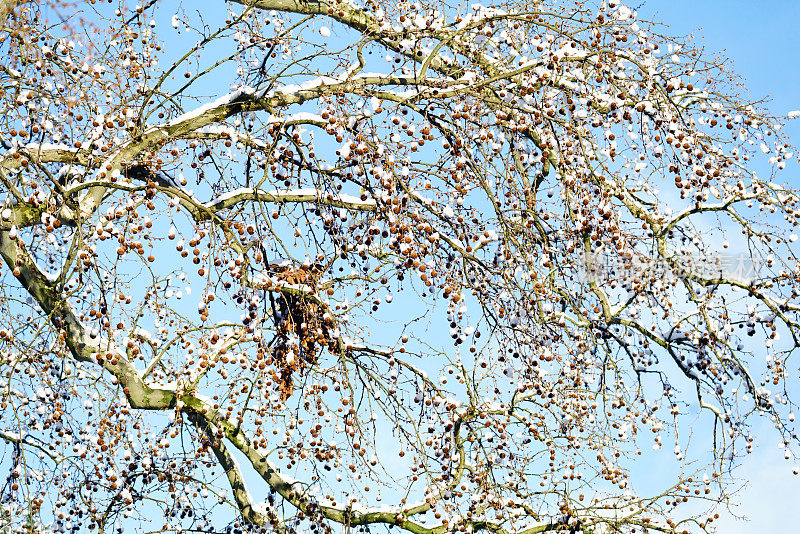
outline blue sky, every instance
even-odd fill
[[[800,0],[649,0],[641,4],[630,2],[631,7],[637,7],[641,17],[657,20],[668,25],[664,32],[673,35],[687,35],[693,33],[698,43],[705,46],[708,52],[717,52],[732,60],[733,69],[743,77],[749,98],[756,100],[768,96],[771,100],[766,107],[776,115],[784,115],[789,111],[800,108],[800,70],[797,59],[800,55]],[[786,525],[800,524],[800,508],[797,504],[800,493],[800,478],[791,474],[791,465],[784,460],[775,440],[767,437],[746,461],[738,475],[748,483],[736,497],[741,504],[736,510],[737,515],[746,515],[751,520],[744,522],[720,511],[721,517],[717,524],[719,534],[770,533],[787,532]],[[782,178],[795,187],[800,187],[800,165],[796,164],[788,168]],[[800,142],[800,121],[794,120],[785,127],[797,147]],[[769,434],[765,425],[763,434]]]
[[[754,98],[772,97],[770,109],[781,115],[800,106],[800,71],[797,67],[797,58],[800,51],[800,2],[792,0],[648,0],[639,5],[640,16],[662,22],[670,26],[666,32],[675,35],[688,35],[693,32],[699,43],[705,45],[708,51],[720,52],[732,60],[735,71],[744,78],[749,95]],[[793,122],[791,130],[800,135],[800,124]],[[630,5],[637,6],[636,0]]]

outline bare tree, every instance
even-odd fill
[[[452,532],[711,532],[717,507],[728,503],[732,467],[754,444],[750,425],[766,417],[789,460],[796,453],[791,355],[798,343],[797,192],[780,186],[775,176],[793,156],[776,118],[744,98],[723,61],[667,36],[615,0],[600,2],[514,1],[492,4],[264,0],[194,4],[156,0],[134,7],[98,2],[18,5],[0,37],[2,126],[0,252],[5,264],[0,301],[0,529],[76,531],[331,532],[385,528],[421,534]],[[673,480],[643,481],[641,471],[666,458],[675,466]]]

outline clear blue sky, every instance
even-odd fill
[[[648,0],[640,4],[635,0],[628,0],[628,5],[637,8],[641,17],[660,21],[670,26],[663,32],[673,35],[687,35],[692,33],[707,50],[722,53],[733,61],[734,70],[742,76],[751,100],[771,96],[768,109],[776,115],[783,115],[800,107],[800,0]],[[749,483],[737,497],[741,504],[736,513],[750,517],[750,522],[740,521],[731,516],[723,516],[717,524],[719,534],[785,533],[793,530],[786,525],[800,525],[800,476],[791,475],[791,464],[783,460],[775,439],[766,438],[738,474]],[[795,187],[800,187],[800,164],[794,163],[781,178]],[[787,124],[786,131],[790,133],[795,147],[800,146],[800,119]]]
[[[769,107],[777,114],[783,114],[794,109],[800,109],[800,64],[797,59],[800,54],[800,2],[792,0],[647,0],[639,4],[629,0],[629,4],[638,8],[640,16],[663,22],[670,27],[664,32],[674,35],[688,35],[692,32],[709,51],[724,52],[725,56],[732,60],[735,71],[743,76],[749,93],[753,98],[769,96],[773,99]],[[791,130],[795,133],[796,143],[800,142],[800,122],[794,121]]]

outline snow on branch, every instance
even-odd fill
[[[363,200],[350,195],[325,193],[319,190],[310,188],[298,189],[262,191],[257,189],[243,188],[226,193],[202,205],[205,209],[215,212],[226,209],[246,201],[251,201],[273,203],[301,203],[308,202],[359,211],[376,211],[376,202],[372,199]]]

